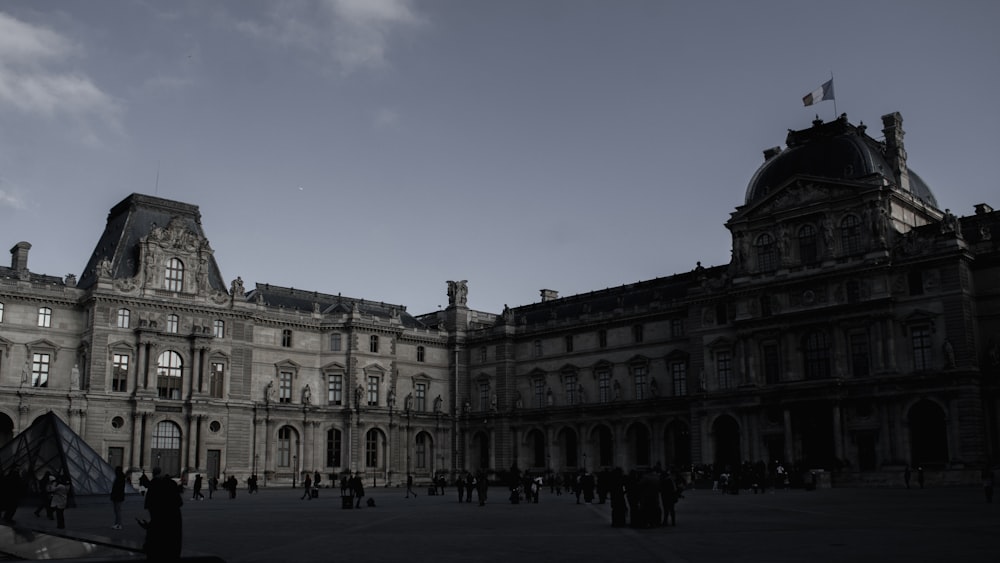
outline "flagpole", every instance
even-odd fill
[[[836,92],[834,87],[834,95],[833,99],[834,103],[834,120],[836,120],[839,115],[837,111],[836,100]],[[831,69],[831,85],[835,87],[835,83],[833,81],[834,77]]]

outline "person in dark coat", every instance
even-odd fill
[[[625,490],[625,477],[622,469],[619,466],[609,473],[607,488],[612,511],[612,527],[624,527],[626,524],[626,519],[628,512],[628,505],[626,501]]]
[[[121,466],[115,466],[115,477],[111,487],[110,498],[113,508],[114,520],[113,529],[118,530],[122,530],[122,508],[125,498],[125,490],[128,477]]]
[[[665,526],[669,525],[676,526],[676,513],[675,509],[679,494],[676,482],[675,482],[671,471],[668,470],[661,473],[660,480],[660,494],[663,511],[663,516],[662,525]]]
[[[180,559],[182,543],[182,517],[180,509],[183,503],[179,486],[166,474],[161,475],[161,470],[155,467],[153,476],[145,496],[144,506],[150,517],[148,521],[139,520],[139,524],[146,529],[144,548],[148,561],[176,561]]]
[[[360,475],[355,475],[352,479],[353,484],[352,489],[356,500],[356,504],[355,508],[361,508],[361,500],[365,495],[363,481]]]
[[[464,501],[465,488],[466,484],[461,474],[460,473],[456,479],[456,487],[458,491],[458,500],[460,503]]]
[[[11,524],[15,523],[14,516],[22,498],[28,488],[26,482],[16,467],[12,467],[3,478],[2,486],[0,484],[0,498],[2,498],[2,517],[4,522]]]

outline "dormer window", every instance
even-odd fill
[[[178,258],[171,258],[167,263],[165,273],[165,289],[169,291],[178,292],[182,291],[183,287],[184,269],[183,263]]]

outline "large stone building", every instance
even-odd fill
[[[798,467],[827,469],[836,483],[883,483],[900,475],[905,465],[922,465],[932,481],[969,483],[997,449],[1000,358],[1000,250],[990,233],[1000,230],[1000,215],[984,203],[961,219],[938,207],[932,192],[907,165],[899,113],[883,116],[883,141],[842,118],[788,134],[785,148],[770,148],[727,224],[733,241],[731,263],[567,298],[543,289],[540,303],[492,313],[469,310],[466,281],[448,281],[448,308],[416,317],[399,305],[259,283],[246,291],[240,278],[224,282],[195,206],[134,193],[111,209],[106,228],[79,280],[31,273],[26,242],[14,244],[10,268],[0,267],[0,441],[5,441],[47,411],[54,411],[113,464],[238,476],[259,473],[267,483],[287,483],[303,471],[331,474],[351,470],[382,482],[481,468],[562,471],[662,464],[681,466],[779,460]]]

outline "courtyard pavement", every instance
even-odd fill
[[[445,496],[427,496],[423,487],[416,498],[406,498],[404,488],[365,489],[376,502],[375,508],[343,510],[338,489],[322,489],[317,499],[301,500],[301,490],[269,488],[251,496],[242,489],[234,501],[219,493],[214,500],[194,501],[184,496],[184,556],[215,555],[230,563],[282,561],[434,562],[635,561],[706,562],[931,561],[994,562],[1000,560],[1000,504],[987,504],[980,488],[780,490],[761,494],[725,495],[707,490],[688,490],[677,506],[678,526],[643,530],[610,527],[610,504],[578,504],[572,495],[557,496],[544,489],[539,504],[510,504],[502,487],[492,487],[487,504],[458,503],[455,488],[447,487]],[[126,500],[123,531],[112,530],[112,509],[106,498],[81,499],[78,507],[66,511],[66,536],[135,547],[141,544],[143,533],[134,518],[147,518],[139,496]],[[58,532],[46,517],[36,518],[28,504],[17,512],[18,538],[35,529],[35,538]],[[0,527],[0,552],[11,539],[12,530]],[[108,558],[98,549],[93,555]]]

